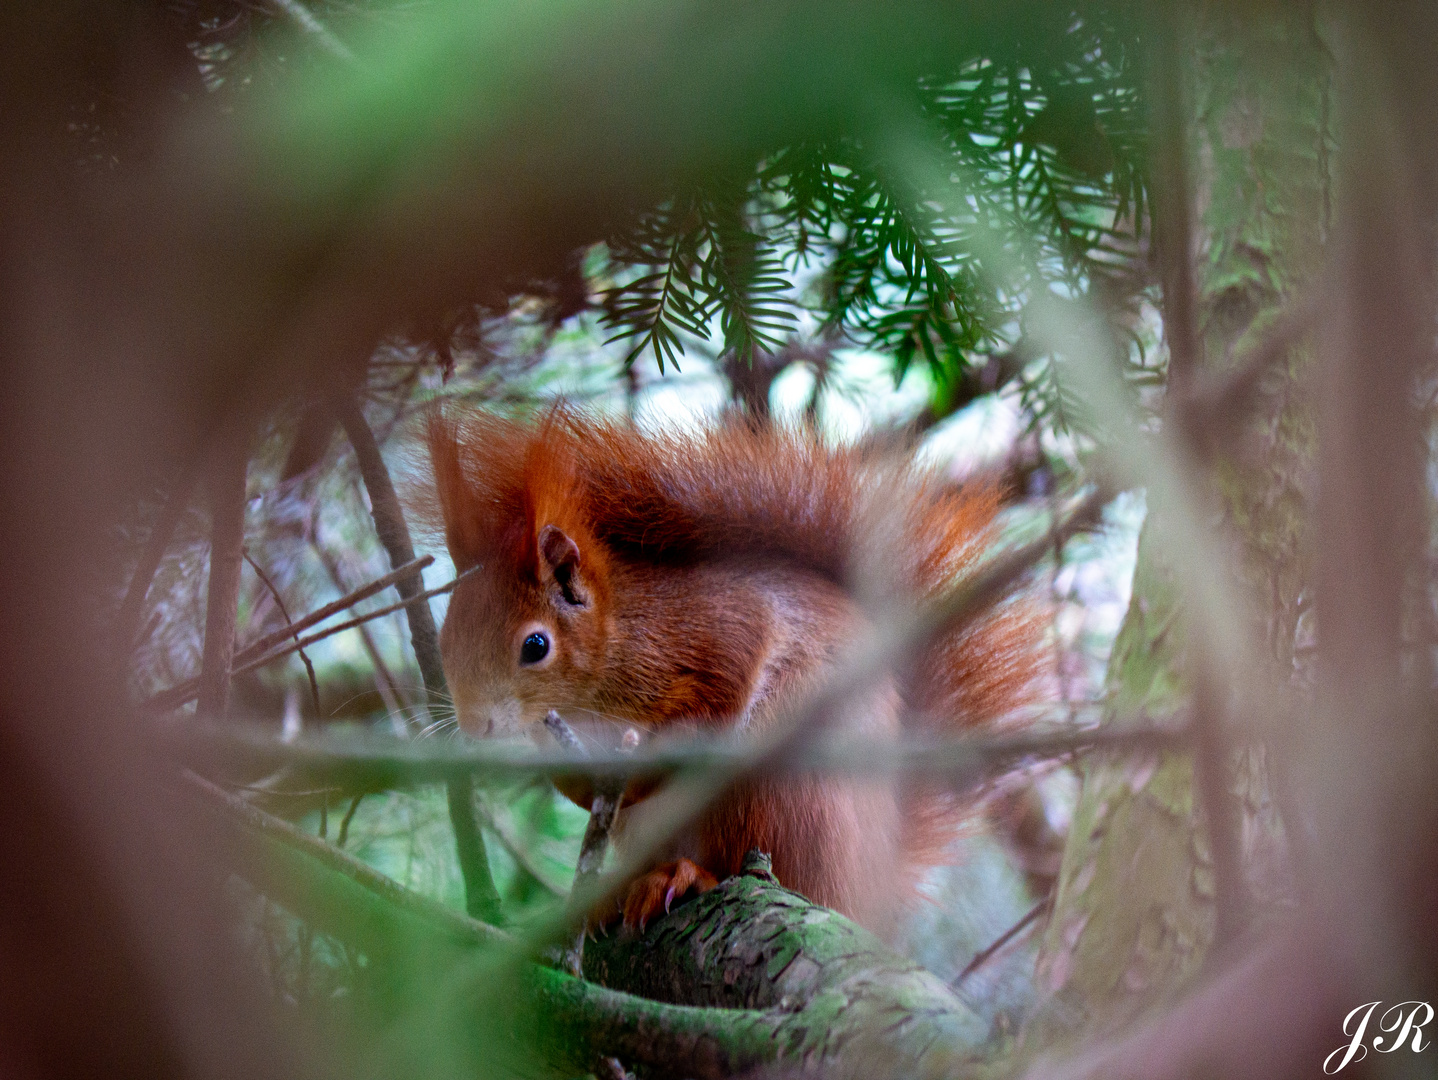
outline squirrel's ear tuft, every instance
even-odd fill
[[[501,416],[437,406],[427,412],[428,468],[434,483],[413,506],[418,520],[432,533],[440,526],[456,569],[462,572],[507,550],[511,542],[520,546],[531,536],[525,529],[525,489],[523,464],[534,436],[528,426]],[[513,538],[509,534],[512,523],[519,523]]]
[[[412,488],[406,500],[413,520],[418,520],[432,532],[440,530],[457,570],[467,570],[481,560],[480,520],[474,509],[476,499],[466,476],[463,434],[459,417],[435,407],[428,413],[426,438],[432,485]]]

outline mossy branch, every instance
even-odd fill
[[[403,888],[358,860],[196,777],[187,782],[200,804],[228,825],[232,869],[308,923],[360,950],[372,963],[406,971],[429,995],[408,1005],[428,1025],[454,1023],[460,1031],[493,1024],[558,1070],[585,1071],[609,1056],[647,1076],[726,1077],[769,1066],[847,1077],[958,1075],[979,1061],[987,1028],[936,977],[894,953],[857,925],[778,886],[763,859],[746,862],[746,872],[654,921],[642,937],[614,932],[589,944],[583,979],[528,961],[519,939]]]

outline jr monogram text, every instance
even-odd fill
[[[1378,1053],[1391,1053],[1408,1046],[1415,1052],[1421,1052],[1431,1045],[1431,1040],[1424,1040],[1423,1028],[1433,1020],[1435,1015],[1433,1007],[1428,1002],[1406,1001],[1394,1005],[1379,1013],[1376,1024],[1370,1025],[1382,1002],[1376,1001],[1357,1006],[1345,1018],[1342,1030],[1349,1041],[1329,1054],[1322,1065],[1325,1074],[1336,1074],[1353,1062],[1363,1060],[1370,1046]]]

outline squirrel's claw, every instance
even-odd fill
[[[673,902],[692,892],[703,893],[717,886],[718,880],[706,870],[688,859],[681,859],[674,862],[665,864],[636,879],[629,887],[623,903],[623,921],[626,928],[642,932],[650,919],[671,909]]]

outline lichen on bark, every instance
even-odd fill
[[[825,1076],[950,1076],[955,1068],[973,1065],[983,1057],[988,1027],[936,976],[895,953],[870,933],[832,910],[819,907],[763,876],[734,877],[656,922],[640,938],[618,930],[590,943],[585,952],[585,976],[614,989],[670,1003],[761,1011],[776,1019],[777,1061],[789,1068],[822,1069]]]

